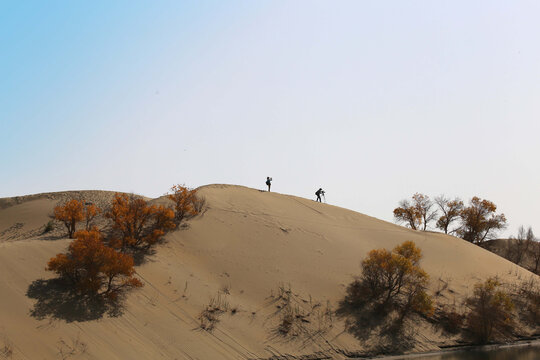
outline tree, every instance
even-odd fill
[[[168,198],[174,202],[175,219],[178,225],[185,219],[188,219],[197,215],[201,212],[204,205],[204,199],[197,196],[197,189],[190,189],[184,186],[180,185],[174,185],[171,189],[172,193],[168,195]]]
[[[540,272],[540,241],[536,240],[530,245],[532,245],[532,249],[531,250],[533,261],[533,265],[532,270],[535,274],[540,275],[539,270]]]
[[[470,201],[469,206],[462,209],[460,213],[460,217],[462,221],[462,226],[457,232],[460,237],[470,242],[480,244],[487,239],[491,239],[496,235],[497,231],[506,228],[506,219],[504,214],[495,215],[495,213],[497,208],[495,204],[490,201],[481,199],[477,197],[473,197]]]
[[[419,214],[417,210],[414,206],[410,204],[408,200],[401,200],[398,208],[394,209],[393,213],[395,218],[397,222],[406,223],[411,229],[416,230],[421,226],[422,219],[421,214]]]
[[[430,222],[436,218],[437,214],[436,209],[434,209],[434,205],[429,196],[418,193],[413,195],[413,203],[421,217],[422,218],[423,228],[422,230],[425,231]]]
[[[74,234],[76,230],[76,223],[81,221],[84,219],[83,208],[83,203],[77,200],[73,199],[61,206],[56,206],[54,209],[54,216],[56,220],[63,222],[67,229],[69,238],[73,238]]]
[[[428,315],[433,311],[432,301],[426,291],[430,276],[418,265],[422,257],[421,250],[413,242],[407,241],[394,248],[391,252],[385,249],[377,249],[370,251],[367,257],[362,262],[362,274],[349,288],[349,296],[359,304],[364,304],[369,302],[378,304],[381,308],[393,308],[397,310],[401,321],[412,312]]]
[[[101,209],[91,203],[87,203],[89,204],[85,204],[84,211],[84,216],[86,221],[86,225],[85,229],[88,231],[91,229],[93,220],[95,219],[95,217],[101,213]]]
[[[399,207],[393,210],[395,219],[399,222],[405,222],[411,229],[416,230],[420,229],[420,226],[425,231],[429,223],[436,218],[437,213],[433,208],[433,203],[428,196],[416,192],[412,197],[412,204],[407,200],[403,200],[399,203]]]
[[[110,209],[104,216],[112,220],[112,224],[113,236],[110,242],[111,246],[118,248],[124,253],[129,249],[140,251],[147,251],[155,244],[161,240],[165,233],[175,228],[174,217],[174,212],[170,209],[161,206],[149,205],[143,198],[116,193]]]
[[[442,216],[438,219],[436,224],[437,228],[443,230],[446,234],[455,232],[457,229],[449,231],[449,227],[454,221],[459,220],[460,214],[464,206],[463,201],[458,198],[451,200],[443,195],[440,195],[434,199],[436,205],[438,206],[442,213]]]
[[[518,230],[518,234],[516,238],[512,237],[508,240],[505,257],[516,264],[521,265],[526,258],[529,252],[533,251],[534,235],[531,227],[526,231],[524,227],[520,226]]]
[[[122,254],[107,246],[103,242],[100,232],[95,228],[89,231],[79,231],[75,233],[76,238],[69,246],[67,253],[61,253],[50,259],[47,265],[47,270],[55,272],[62,277],[70,280],[80,292],[96,295],[105,295],[114,299],[124,289],[135,287],[141,287],[142,283],[134,277],[135,273],[133,259],[130,255]]]
[[[514,307],[510,295],[500,289],[501,283],[494,278],[490,278],[483,283],[476,284],[474,290],[474,294],[465,301],[470,310],[466,318],[467,328],[476,339],[478,341],[485,343],[493,339],[499,335],[503,335],[511,330],[513,323],[513,318],[512,311]]]

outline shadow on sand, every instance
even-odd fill
[[[105,315],[115,317],[122,314],[122,298],[115,301],[107,299],[102,296],[90,296],[81,294],[63,280],[54,278],[56,279],[44,280],[42,279],[36,280],[29,286],[26,294],[29,298],[38,300],[30,311],[30,315],[35,318],[41,320],[47,318],[61,319],[67,322],[71,322],[75,321],[80,322],[100,319]]]
[[[414,335],[412,331],[412,327],[407,326],[407,322],[412,320],[401,321],[393,316],[390,309],[381,307],[379,304],[368,302],[358,302],[348,294],[339,304],[336,314],[339,317],[345,319],[346,332],[348,332],[363,342],[371,343],[371,347],[368,352],[379,355],[384,354],[392,354],[401,353],[414,347]]]

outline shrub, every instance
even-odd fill
[[[53,229],[54,231],[54,222],[51,220],[47,222],[47,223],[44,227],[43,234],[51,232]]]
[[[392,308],[398,311],[400,321],[413,312],[425,315],[431,315],[433,308],[431,297],[426,292],[429,278],[425,271],[419,267],[419,263],[422,257],[421,250],[410,240],[395,247],[391,252],[385,249],[373,249],[362,262],[362,276],[349,286],[349,299],[358,304],[372,303],[381,308]]]
[[[476,341],[483,343],[488,342],[500,336],[505,335],[511,331],[513,327],[513,318],[512,311],[514,306],[509,294],[500,289],[501,284],[496,278],[489,278],[483,283],[475,284],[473,295],[466,300],[466,304],[469,308],[469,312],[466,316],[466,325],[468,330]]]
[[[202,212],[205,202],[204,198],[197,197],[197,189],[190,189],[184,186],[180,185],[175,185],[171,188],[172,194],[168,194],[168,198],[174,202],[175,221],[179,224],[184,220],[195,216]]]
[[[170,209],[161,206],[149,205],[144,199],[124,194],[116,194],[113,200],[111,208],[104,216],[112,220],[112,224],[113,236],[109,244],[124,253],[129,249],[147,251],[154,245],[162,239],[166,232],[176,227],[174,223],[174,212]]]
[[[104,294],[115,299],[119,292],[127,288],[143,286],[141,282],[134,277],[133,258],[128,255],[119,253],[104,244],[100,233],[96,228],[89,231],[79,231],[75,234],[76,238],[69,246],[67,253],[61,253],[50,259],[47,265],[47,270],[52,271],[64,278],[68,279],[77,286],[78,290],[84,293],[95,294]]]
[[[77,200],[73,199],[61,206],[56,206],[54,209],[54,216],[56,220],[63,222],[67,229],[69,238],[73,238],[74,234],[76,230],[76,223],[81,221],[84,219],[83,208],[83,203]]]

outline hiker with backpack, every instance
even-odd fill
[[[266,184],[268,187],[268,192],[270,192],[272,178],[271,177],[267,177]]]
[[[319,188],[316,192],[315,194],[317,197],[316,201],[321,202],[321,195],[325,196],[323,195],[325,194],[324,190],[321,189],[323,188]]]

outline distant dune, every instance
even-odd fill
[[[311,355],[310,359],[327,358],[340,359],[372,349],[378,339],[362,339],[344,329],[344,319],[334,315],[331,319],[321,316],[322,326],[311,317],[305,326],[312,330],[292,336],[283,336],[278,332],[280,310],[283,305],[277,297],[290,289],[289,295],[295,306],[311,309],[331,307],[337,308],[347,286],[360,271],[360,261],[374,248],[390,248],[411,239],[423,250],[424,258],[421,265],[430,274],[432,291],[441,290],[440,302],[460,301],[471,292],[473,284],[496,275],[506,282],[514,283],[535,275],[488,251],[458,238],[437,233],[414,231],[352,211],[302,198],[232,185],[210,185],[199,188],[199,194],[207,199],[208,209],[204,214],[188,222],[188,226],[167,235],[167,241],[136,271],[146,286],[128,293],[123,309],[118,309],[120,314],[101,313],[99,309],[84,310],[73,307],[71,302],[39,280],[54,277],[44,269],[48,259],[65,250],[69,242],[62,227],[43,235],[43,230],[55,205],[68,198],[77,197],[105,207],[114,193],[102,191],[87,191],[43,194],[24,197],[0,199],[0,349],[6,344],[13,348],[13,359],[59,359],[63,358],[90,359],[255,359],[288,354],[300,359],[302,355]],[[414,344],[407,352],[435,350],[440,346],[456,344],[457,338],[444,335],[424,321],[419,321],[413,331]],[[212,332],[201,330],[199,316],[212,299],[225,310]],[[165,204],[165,197],[151,200]],[[324,325],[327,331],[315,331]]]

